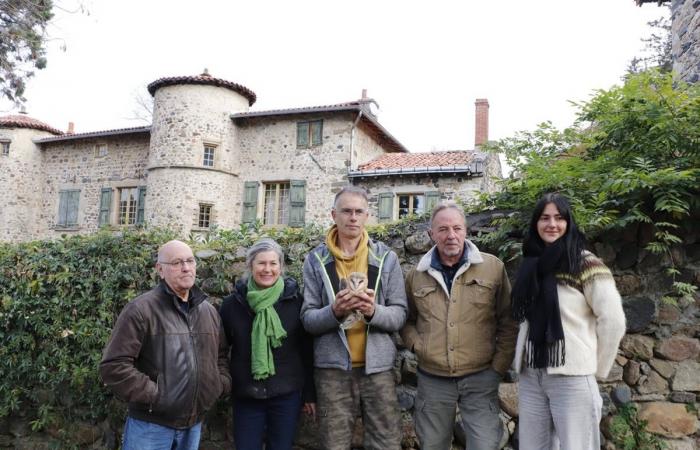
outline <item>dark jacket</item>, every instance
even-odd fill
[[[162,281],[158,286],[129,302],[121,312],[115,324],[109,341],[104,351],[99,370],[103,382],[112,389],[115,395],[129,404],[129,415],[133,418],[179,429],[190,427],[200,421],[219,396],[230,391],[230,379],[226,366],[225,342],[220,332],[220,319],[215,307],[206,301],[207,295],[195,286],[190,291],[188,313],[184,312],[178,305],[179,299]]]
[[[286,278],[284,282],[284,291],[274,307],[287,334],[280,347],[272,349],[276,374],[264,380],[253,380],[251,372],[251,337],[252,325],[255,314],[246,300],[247,288],[247,280],[242,280],[237,283],[234,292],[224,300],[219,312],[227,341],[230,346],[230,372],[232,379],[234,397],[264,399],[301,390],[304,402],[315,402],[315,394],[313,383],[313,339],[304,331],[299,316],[302,300],[297,283],[294,279]]]

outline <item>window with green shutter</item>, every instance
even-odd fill
[[[297,148],[305,148],[309,147],[309,133],[310,129],[309,122],[297,122]]]
[[[297,148],[307,148],[322,145],[323,137],[323,120],[315,120],[313,121],[305,121],[297,122]]]
[[[391,221],[393,218],[393,203],[394,193],[380,193],[378,197],[378,215],[379,221]]]
[[[294,227],[303,227],[305,224],[305,187],[306,183],[305,180],[290,180],[290,203],[289,226]]]
[[[146,186],[140,186],[138,189],[138,203],[136,220],[136,224],[143,224],[145,219],[145,206]]]
[[[250,223],[255,222],[257,215],[257,209],[258,189],[259,183],[254,181],[252,182],[245,182],[244,186],[244,190],[242,214],[242,223]]]
[[[109,224],[110,220],[111,207],[112,199],[112,188],[102,188],[101,191],[100,199],[99,222],[99,226],[104,226]]]
[[[57,221],[57,226],[68,227],[77,225],[78,219],[79,204],[80,190],[63,190],[59,192],[59,211]]]
[[[425,212],[432,213],[432,211],[438,204],[441,200],[441,193],[437,191],[425,192]]]

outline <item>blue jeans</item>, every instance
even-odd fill
[[[131,417],[127,417],[123,437],[122,450],[197,450],[199,447],[201,428],[201,422],[194,425],[187,429],[177,429],[135,419]]]
[[[267,399],[254,399],[240,398],[234,399],[233,410],[233,430],[234,442],[236,450],[261,450],[265,439],[265,450],[291,450],[293,443],[302,403],[301,392],[297,391]]]

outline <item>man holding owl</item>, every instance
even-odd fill
[[[364,422],[364,448],[396,450],[400,449],[399,412],[393,368],[396,350],[391,334],[401,329],[406,319],[407,307],[403,277],[397,255],[382,243],[370,240],[364,226],[368,218],[368,199],[365,189],[347,185],[336,195],[331,214],[334,224],[327,233],[326,240],[306,256],[303,271],[305,289],[301,317],[305,329],[314,336],[314,358],[318,421],[322,448],[330,450],[347,450],[351,448],[355,419],[361,412]]]

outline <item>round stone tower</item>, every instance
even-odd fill
[[[145,205],[145,220],[148,225],[171,227],[184,235],[193,230],[203,230],[215,224],[222,227],[230,227],[237,223],[241,213],[232,207],[240,195],[236,127],[230,115],[234,113],[247,112],[256,99],[255,93],[242,85],[213,77],[205,71],[202,75],[161,78],[149,84],[148,89],[154,100],[147,174],[147,191]]]
[[[24,114],[0,116],[0,203],[2,211],[0,215],[0,241],[26,241],[41,238],[45,221],[41,219],[43,207],[43,192],[44,180],[42,151],[34,141],[39,139],[63,134],[62,132],[42,122]]]

